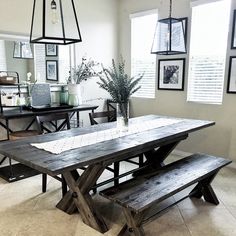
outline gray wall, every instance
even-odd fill
[[[31,64],[33,64],[33,59],[19,59],[13,58],[14,42],[15,41],[5,41],[6,58],[7,68],[8,71],[15,71],[19,73],[20,82],[21,81],[26,81],[27,75],[27,74],[30,70],[33,75]]]
[[[178,149],[188,152],[204,152],[224,156],[236,160],[236,127],[235,123],[236,111],[235,105],[236,101],[236,95],[232,94],[226,94],[226,88],[228,73],[229,55],[236,55],[236,50],[230,50],[230,46],[232,23],[233,11],[236,7],[236,1],[232,1],[232,6],[229,32],[225,80],[223,103],[222,105],[206,105],[186,101],[187,97],[188,59],[188,55],[184,56],[180,55],[175,57],[186,57],[187,61],[186,60],[185,89],[183,92],[156,90],[156,99],[144,99],[132,98],[132,115],[137,116],[150,113],[182,117],[213,120],[216,121],[216,126],[191,134],[189,138],[178,146]],[[159,13],[159,18],[165,18],[168,14],[168,7],[169,1],[159,0],[128,0],[120,0],[119,17],[120,52],[124,57],[128,63],[128,69],[130,72],[130,49],[131,33],[129,14],[140,11],[153,9],[157,8]],[[190,0],[178,0],[173,2],[173,17],[189,17],[188,42],[189,42],[191,18]],[[157,57],[158,59],[162,57]]]

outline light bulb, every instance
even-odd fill
[[[166,34],[166,41],[165,39],[166,43],[166,47],[168,51],[169,45],[170,41],[169,43],[170,38],[170,34],[169,30]]]
[[[55,1],[56,0],[52,0],[51,5],[51,20],[52,24],[57,24],[59,22],[59,18],[57,9],[57,5]]]

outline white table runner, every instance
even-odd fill
[[[94,144],[105,141],[110,140],[137,133],[157,128],[168,125],[170,125],[181,122],[182,121],[178,119],[160,118],[158,119],[149,121],[145,121],[141,123],[133,124],[129,125],[129,130],[126,132],[120,132],[115,128],[95,132],[82,135],[74,136],[69,138],[65,138],[53,141],[41,143],[32,143],[31,145],[39,149],[42,149],[49,152],[53,154],[59,154],[66,151]]]

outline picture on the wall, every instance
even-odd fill
[[[55,57],[58,55],[58,46],[53,44],[46,44],[45,46],[46,56],[50,56]]]
[[[161,90],[184,90],[184,78],[185,64],[185,60],[186,59],[183,58],[179,59],[163,59],[159,60],[158,67],[159,67],[158,72],[158,89]]]
[[[227,89],[227,93],[236,93],[236,56],[231,56],[230,59],[229,65],[228,80]]]
[[[233,19],[233,27],[232,32],[231,45],[231,49],[236,49],[236,10],[234,10]]]
[[[54,81],[58,81],[58,61],[54,60],[46,60],[46,79],[49,80]]]

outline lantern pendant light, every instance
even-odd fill
[[[34,0],[33,7],[32,20],[31,24],[30,41],[31,43],[48,44],[52,44],[65,45],[70,44],[77,43],[82,41],[79,26],[75,7],[74,0]]]
[[[172,9],[172,0],[170,0],[170,3],[169,18],[162,19],[158,21],[156,29],[154,38],[151,52],[152,54],[167,55],[171,55],[182,54],[186,53],[186,45],[184,33],[183,22],[181,19],[173,18],[171,17]]]

